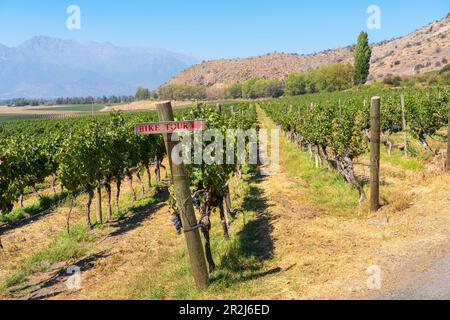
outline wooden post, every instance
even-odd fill
[[[376,212],[380,208],[379,199],[380,165],[380,137],[381,133],[380,116],[380,97],[373,97],[371,101],[371,135],[370,158],[370,190],[371,195],[370,200],[370,208],[371,212]]]
[[[207,289],[208,285],[208,274],[205,256],[199,231],[197,219],[195,215],[189,184],[185,172],[184,164],[180,164],[172,163],[171,155],[175,144],[172,140],[172,134],[163,134],[170,165],[176,200],[179,208],[183,226],[185,230],[185,237],[189,254],[194,279],[198,289],[201,290]],[[164,102],[157,105],[158,116],[160,121],[172,121],[174,120],[171,102]]]
[[[448,131],[448,135],[447,152],[447,171],[450,171],[450,107],[449,109],[449,116]]]
[[[405,152],[405,157],[408,157],[408,142],[407,133],[406,131],[407,127],[405,111],[405,103],[404,96],[405,95],[401,94],[401,98],[402,116],[402,128],[404,136]]]

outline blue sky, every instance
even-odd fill
[[[10,0],[0,0],[0,43],[10,46],[16,45],[35,35],[41,35],[83,41],[109,42],[124,46],[141,46],[162,48],[194,56],[200,59],[243,57],[277,51],[286,52],[309,53],[335,47],[353,44],[360,30],[366,30],[367,6],[374,4],[381,8],[382,26],[381,30],[369,30],[370,41],[375,42],[407,34],[430,22],[444,17],[450,10],[450,0],[369,0],[318,0],[312,1],[290,0],[211,0],[207,1],[195,0],[146,0],[42,0],[38,1]],[[72,4],[78,5],[81,9],[81,30],[67,30],[66,23],[68,16],[65,9]]]

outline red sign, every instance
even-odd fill
[[[191,121],[177,121],[169,122],[149,123],[137,124],[135,127],[135,133],[139,135],[147,135],[154,134],[171,133],[177,131],[188,130],[186,131],[203,130],[205,127],[206,122],[203,120],[195,120]]]

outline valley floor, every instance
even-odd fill
[[[382,166],[386,205],[378,214],[368,214],[364,205],[343,206],[340,201],[344,196],[358,200],[357,191],[344,185],[340,178],[326,169],[317,169],[303,161],[308,157],[282,136],[280,149],[281,167],[279,172],[270,176],[260,176],[256,170],[248,170],[243,181],[233,182],[233,206],[237,211],[237,217],[231,225],[231,238],[228,242],[222,238],[220,224],[215,213],[212,235],[212,249],[218,268],[211,276],[211,287],[205,292],[196,292],[190,273],[183,237],[176,236],[168,206],[166,191],[147,190],[144,198],[133,205],[129,199],[130,189],[125,189],[125,206],[129,209],[128,215],[119,224],[97,229],[86,242],[85,250],[44,267],[33,269],[13,285],[0,287],[0,297],[6,299],[324,299],[423,298],[417,292],[421,291],[427,275],[438,277],[437,273],[448,272],[447,256],[450,252],[450,194],[447,187],[450,183],[450,175],[407,172],[387,162]],[[21,265],[33,259],[47,248],[54,246],[54,238],[64,231],[68,206],[63,206],[19,228],[4,231],[0,230],[5,249],[0,251],[0,280],[4,283],[21,270]],[[82,281],[80,290],[68,291],[66,284],[68,277],[66,270],[71,264],[81,268]],[[370,276],[366,271],[372,266],[378,266],[381,271],[381,290],[369,290],[367,283]],[[74,224],[82,224],[84,218],[82,197],[74,210]],[[262,128],[274,128],[273,124],[260,109],[259,116]],[[327,192],[331,200],[318,200],[312,192]],[[310,176],[295,173],[302,170],[303,166],[307,166]],[[436,289],[436,297],[442,297],[442,290]],[[144,200],[150,197],[155,201]]]

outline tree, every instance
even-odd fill
[[[91,230],[92,226],[90,218],[90,211],[95,189],[99,192],[101,182],[104,178],[105,158],[107,142],[98,121],[93,121],[86,126],[79,128],[66,139],[58,152],[57,157],[59,164],[58,175],[63,186],[73,194],[80,189],[86,192],[88,196],[86,204],[86,223],[89,230]],[[102,224],[100,213],[102,212],[98,212],[97,222]]]
[[[243,84],[242,88],[242,92],[243,98],[249,99],[264,98],[274,98],[279,97],[283,94],[283,90],[282,83],[276,79],[260,79],[255,77],[248,80]]]
[[[192,99],[199,100],[203,100],[207,98],[206,87],[201,85],[196,85],[174,84],[169,84],[162,86],[158,89],[157,94],[160,100],[188,100]]]
[[[246,99],[254,99],[258,97],[254,91],[254,86],[259,79],[260,78],[254,77],[250,79],[244,82],[244,83],[242,86],[242,97]]]
[[[233,99],[237,99],[242,98],[242,85],[239,83],[233,83],[228,86],[226,92],[226,98]]]
[[[205,161],[197,165],[192,157],[191,165],[186,165],[186,172],[194,192],[194,201],[198,203],[200,214],[201,212],[201,230],[204,236],[205,252],[209,267],[211,273],[216,267],[211,250],[210,239],[211,222],[210,217],[214,208],[218,208],[224,236],[227,240],[229,236],[227,218],[227,210],[224,199],[229,191],[228,182],[236,171],[237,166],[233,164],[219,163],[215,163],[207,164]],[[209,128],[214,128],[220,131],[223,136],[227,135],[227,130],[232,128],[246,130],[250,129],[256,123],[256,113],[254,107],[247,111],[255,117],[246,117],[243,111],[237,113],[231,116],[218,111],[215,107],[196,103],[190,112],[189,119],[205,119]],[[223,158],[224,154],[215,150],[214,155]],[[206,141],[203,141],[203,151],[210,144]],[[237,159],[236,147],[235,150],[234,160]],[[191,149],[191,157],[196,152]],[[221,149],[221,152],[225,151]]]
[[[308,93],[314,93],[318,91],[326,91],[330,92],[340,90],[345,90],[353,87],[354,70],[353,66],[349,64],[331,64],[322,66],[318,69],[312,69],[305,73],[295,73],[289,74],[286,80],[286,94],[292,96],[302,95]]]
[[[13,204],[17,199],[17,191],[14,186],[12,181],[13,173],[11,169],[14,165],[13,160],[9,154],[0,150],[0,215],[8,213],[13,209]]]
[[[354,67],[349,64],[331,64],[319,68],[319,71],[324,80],[324,90],[329,92],[345,90],[351,88],[353,84]]]
[[[391,86],[398,87],[401,85],[402,79],[400,76],[395,76],[391,74],[388,74],[383,80],[383,84],[385,84]]]
[[[368,40],[368,36],[367,32],[361,32],[358,38],[356,46],[354,55],[355,61],[355,84],[362,85],[366,83],[369,74],[370,68],[370,61],[372,53],[372,50],[369,45]]]
[[[282,96],[284,92],[283,87],[281,82],[276,79],[270,79],[268,80],[263,80],[262,83],[262,89],[263,89],[262,93],[262,97],[275,98]]]
[[[302,95],[307,93],[306,86],[306,77],[304,73],[292,73],[290,74],[289,74],[286,80],[286,94],[291,96],[295,96]]]
[[[150,93],[149,89],[141,87],[140,86],[137,90],[135,97],[137,98],[135,99],[139,101],[143,100],[146,100],[150,99]]]
[[[125,163],[124,155],[127,153],[128,145],[124,143],[126,139],[128,129],[126,125],[125,120],[122,113],[120,111],[111,113],[109,123],[106,134],[106,141],[107,145],[105,151],[107,154],[105,164],[105,173],[104,171],[105,180],[104,184],[107,197],[107,219],[110,223],[112,219],[111,196],[111,184],[114,180],[117,186],[115,198],[116,210],[119,211],[119,200],[122,181],[124,177]]]
[[[205,93],[206,91],[206,96],[207,100],[216,100],[225,99],[227,91],[227,86],[221,84],[217,84],[206,88]]]
[[[17,135],[9,139],[7,149],[9,155],[13,165],[9,167],[11,174],[12,184],[20,196],[20,206],[23,210],[23,196],[25,188],[29,187],[40,197],[35,188],[36,184],[44,181],[46,177],[51,174],[51,169],[49,161],[46,155],[45,145],[35,137],[26,135]],[[27,144],[23,142],[27,140]]]

